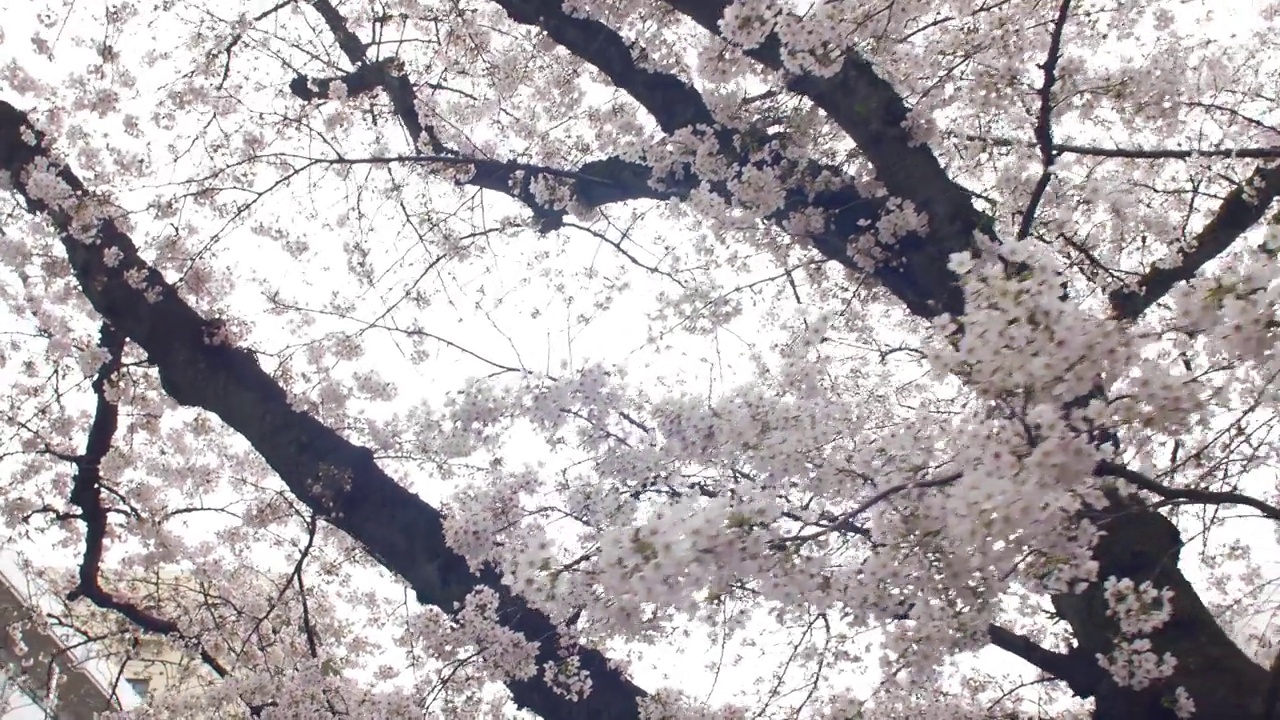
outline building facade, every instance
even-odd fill
[[[84,646],[70,646],[45,623],[44,592],[29,580],[11,555],[0,553],[0,709],[0,720],[91,720],[103,712],[136,706],[141,701],[126,683],[113,681],[118,674],[105,664],[92,658]]]

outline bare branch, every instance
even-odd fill
[[[1203,149],[1145,148],[1122,148],[1094,146],[1055,142],[1053,146],[1058,155],[1069,154],[1097,157],[1124,159],[1146,159],[1157,160],[1164,159],[1183,160],[1201,158],[1245,159],[1280,159],[1280,147],[1209,148]],[[1022,147],[1031,148],[1036,147],[1036,143],[1006,138],[993,138],[977,135],[964,135],[965,140],[982,143],[998,147]]]
[[[881,490],[853,509],[835,519],[831,525],[809,533],[788,538],[783,538],[779,542],[792,543],[805,542],[833,532],[844,532],[850,528],[857,527],[854,523],[858,516],[887,499],[906,491],[943,487],[954,483],[962,477],[960,474],[952,474],[938,478],[898,484]]]
[[[1052,178],[1052,167],[1056,159],[1052,130],[1053,88],[1056,81],[1056,70],[1060,58],[1062,36],[1069,13],[1070,0],[1062,0],[1053,26],[1047,58],[1042,65],[1043,81],[1038,91],[1039,105],[1035,130],[1036,143],[1039,149],[1042,169],[1022,217],[1017,235],[1018,240],[1026,239],[1030,235],[1038,208]]]
[[[1095,474],[1101,477],[1110,477],[1123,480],[1137,487],[1155,494],[1165,499],[1187,501],[1200,504],[1221,505],[1225,504],[1246,506],[1257,510],[1264,516],[1280,522],[1280,508],[1243,493],[1223,491],[1213,491],[1191,488],[1177,488],[1163,485],[1145,474],[1111,461],[1104,461],[1098,463]]]

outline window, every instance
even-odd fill
[[[132,691],[141,698],[145,700],[148,697],[150,680],[141,678],[126,678],[126,682]]]

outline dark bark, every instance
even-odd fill
[[[89,248],[68,237],[68,253],[90,299],[103,315],[129,321],[120,326],[157,360],[165,387],[177,401],[209,408],[250,439],[302,499],[365,544],[378,559],[411,582],[422,600],[448,608],[479,583],[501,588],[496,575],[473,576],[443,542],[439,514],[382,474],[365,450],[351,445],[311,418],[290,411],[281,391],[249,356],[229,348],[211,348],[199,342],[206,323],[168,289],[160,303],[150,306],[104,267]],[[1065,680],[1080,696],[1096,698],[1096,718],[1173,718],[1164,701],[1175,686],[1185,686],[1197,703],[1199,718],[1260,717],[1262,696],[1269,690],[1266,671],[1250,661],[1224,634],[1177,566],[1179,539],[1175,527],[1157,511],[1130,501],[1092,515],[1108,533],[1095,551],[1103,579],[1113,574],[1174,589],[1174,620],[1151,636],[1158,652],[1171,651],[1180,661],[1170,681],[1139,693],[1118,687],[1096,669],[1096,655],[1110,652],[1117,634],[1096,584],[1083,594],[1055,596],[1055,608],[1076,634],[1077,648],[1056,654],[993,627],[991,641]],[[809,98],[858,143],[891,194],[911,201],[931,219],[927,234],[903,238],[891,248],[893,258],[872,272],[878,281],[919,317],[964,314],[963,294],[946,264],[951,253],[974,250],[974,233],[991,233],[992,221],[973,207],[967,192],[954,183],[928,147],[913,144],[903,127],[908,105],[866,59],[852,53],[835,76],[789,75],[786,89]],[[650,112],[665,132],[705,125],[730,162],[746,162],[733,136],[715,125],[696,89],[672,75],[638,68],[623,37],[598,21],[569,17],[556,0],[495,0],[515,21],[541,27],[553,39],[602,72]],[[1112,299],[1115,317],[1131,321],[1234,242],[1263,215],[1280,186],[1275,171],[1259,170],[1260,187],[1253,198],[1241,190],[1230,195],[1176,268],[1149,270],[1136,290],[1117,292]],[[831,232],[807,239],[828,257],[850,265],[844,242],[878,217],[884,201],[862,197],[849,180],[841,189],[811,198],[803,183],[825,167],[797,164],[785,208],[769,218],[781,223],[795,210],[816,205],[829,211]],[[547,717],[632,717],[640,690],[593,655],[583,661],[592,670],[596,688],[585,704],[564,706],[543,687],[511,686],[519,701]],[[593,204],[654,197],[647,167],[613,158],[587,164],[576,181],[582,199]],[[474,184],[515,196],[531,207],[545,229],[557,226],[564,210],[540,206],[523,185],[511,186],[517,165],[477,159]],[[449,153],[412,111],[413,84],[389,69],[380,83],[418,147]],[[364,46],[327,1],[313,1],[358,73],[369,66]],[[667,0],[669,4],[714,33],[726,0]],[[543,638],[549,622],[506,594],[508,621],[531,638]],[[30,158],[11,150],[22,115],[5,105],[3,160],[11,171]],[[747,54],[768,68],[781,68],[781,43],[773,37]],[[100,228],[111,245],[129,241],[108,222]],[[603,695],[619,701],[594,711],[584,709]],[[671,197],[684,197],[692,183],[668,188]],[[319,475],[326,479],[321,493],[309,484]],[[793,162],[779,156],[767,162]]]
[[[1184,686],[1198,705],[1197,717],[1222,718],[1260,717],[1261,699],[1269,688],[1266,672],[1229,640],[1177,566],[1178,534],[1171,522],[1154,509],[1133,502],[1119,505],[1120,516],[1099,514],[1095,520],[1109,533],[1094,551],[1102,579],[1115,575],[1174,589],[1174,619],[1150,637],[1160,652],[1171,651],[1180,663],[1170,679],[1141,692],[1117,687],[1109,677],[1083,668],[1111,650],[1117,634],[1096,582],[1083,594],[1054,597],[1059,614],[1073,627],[1078,643],[1059,670],[1074,668],[1068,680],[1082,697],[1095,697],[1095,718],[1165,719],[1175,717],[1165,701],[1177,686]],[[915,144],[904,128],[908,110],[904,100],[864,57],[850,51],[840,71],[828,79],[806,74],[787,74],[787,89],[809,98],[854,139],[892,195],[910,200],[931,219],[926,236],[904,238],[892,247],[892,259],[876,268],[872,274],[912,312],[925,319],[944,313],[960,316],[965,308],[957,277],[946,267],[951,253],[975,250],[975,235],[981,231],[998,243],[991,220],[973,207],[967,192],[952,181],[928,146]],[[1151,270],[1136,297],[1113,296],[1115,316],[1134,321],[1178,282],[1190,278],[1205,262],[1225,250],[1264,214],[1280,186],[1275,170],[1258,170],[1253,200],[1242,187],[1227,197],[1214,221],[1202,232],[1185,262],[1168,272]],[[597,65],[595,45],[563,41],[554,30],[564,14],[557,0],[497,0],[518,22],[537,23],[565,47],[613,77],[609,67]],[[714,34],[728,0],[663,0]],[[746,54],[770,69],[782,71],[780,40],[774,35]],[[642,95],[635,98],[666,125],[661,115],[670,105]],[[597,43],[612,43],[618,35],[607,28],[596,37]],[[817,245],[829,258],[844,254],[844,248]]]
[[[290,84],[290,91],[301,100],[308,101],[328,99],[332,96],[334,82],[342,82],[347,97],[354,98],[381,88],[396,81],[394,58],[385,58],[375,62],[362,65],[351,72],[337,77],[313,79],[298,74]]]
[[[471,590],[488,586],[500,595],[500,622],[538,645],[538,663],[558,661],[560,639],[552,620],[510,592],[492,568],[473,575],[464,559],[446,545],[441,513],[393,480],[377,465],[370,450],[354,445],[310,415],[292,409],[286,391],[265,372],[247,350],[207,343],[212,324],[181,299],[160,273],[141,258],[132,239],[110,219],[102,219],[87,229],[74,225],[69,207],[51,206],[31,192],[28,169],[37,158],[53,162],[43,134],[33,128],[22,111],[0,101],[0,165],[31,213],[46,216],[58,231],[73,273],[96,312],[144,350],[157,369],[164,389],[179,404],[202,408],[216,415],[252,444],[298,499],[324,519],[359,542],[379,563],[409,583],[420,601],[452,612]],[[571,702],[552,690],[539,672],[529,679],[507,683],[517,704],[547,718],[612,720],[638,717],[637,700],[646,695],[594,649],[580,651],[581,667],[590,674],[594,690],[581,702]],[[88,192],[69,167],[60,167],[57,175],[75,193],[71,203],[92,202]],[[126,271],[142,270],[147,286],[161,291],[154,303],[125,279]],[[102,254],[108,248],[119,249],[123,258],[114,266],[107,265]],[[34,146],[23,139],[29,133]]]
[[[876,170],[877,176],[892,196],[908,200],[930,218],[926,235],[905,237],[891,248],[893,259],[876,270],[876,278],[917,316],[928,318],[944,313],[957,317],[964,313],[964,299],[955,277],[947,267],[951,253],[973,250],[975,232],[988,232],[992,221],[973,207],[969,193],[951,180],[928,145],[914,142],[906,128],[909,107],[888,81],[880,77],[866,59],[850,50],[840,71],[828,79],[806,74],[787,74],[787,89],[810,99],[852,138]],[[729,0],[663,0],[712,33],[719,34],[718,23]],[[747,51],[747,55],[771,70],[783,71],[780,40],[773,34],[760,46]]]
[[[738,136],[719,127],[698,90],[670,73],[638,67],[624,38],[598,21],[567,16],[555,0],[497,0],[513,20],[545,29],[555,40],[605,74],[611,82],[626,90],[652,115],[666,132],[698,128],[714,132],[721,155],[734,166],[763,162],[786,169],[794,181],[787,190],[783,207],[767,216],[770,221],[781,224],[798,211],[818,207],[828,211],[829,231],[806,239],[827,258],[853,268],[857,267],[847,254],[848,239],[866,231],[882,213],[887,198],[866,198],[840,168],[811,162],[802,164],[775,154],[764,160],[754,157],[739,145]],[[638,199],[662,200],[686,197],[704,181],[688,166],[655,181],[650,166],[611,157],[587,162],[578,168],[558,169],[484,158],[465,158],[475,171],[465,184],[499,192],[522,202],[531,210],[543,232],[561,227],[566,210],[542,204],[530,190],[530,180],[538,175],[571,180],[578,199],[590,207]],[[378,76],[396,114],[416,147],[424,145],[424,133],[435,137],[433,128],[421,124],[413,102],[414,81],[394,72],[370,72],[367,67],[394,68],[394,63],[368,61],[363,45],[342,14],[327,0],[315,0],[314,6],[355,68],[349,75],[317,81],[317,85],[338,79],[367,92],[369,78]],[[904,297],[927,299],[929,293],[907,285],[920,280],[920,274],[901,276],[890,266],[883,269],[883,281],[896,285]],[[307,78],[295,78],[290,90],[304,101],[324,99],[309,89]],[[811,190],[809,181],[821,175],[840,180],[834,189]],[[724,183],[710,183],[711,190],[730,200],[732,195]],[[456,151],[439,144],[439,153],[461,157]],[[921,237],[900,239],[898,246],[921,242]]]
[[[1155,264],[1141,276],[1135,289],[1119,289],[1111,293],[1110,300],[1115,316],[1135,320],[1179,283],[1192,279],[1204,265],[1224,252],[1249,229],[1259,222],[1280,192],[1280,167],[1260,165],[1251,176],[1224,199],[1214,217],[1191,241],[1179,255],[1179,262],[1170,266]]]
[[[1131,578],[1136,583],[1150,580],[1155,587],[1172,589],[1173,617],[1167,624],[1148,635],[1158,656],[1170,651],[1178,662],[1173,676],[1140,692],[1119,688],[1107,677],[1093,689],[1096,720],[1175,720],[1169,703],[1176,687],[1184,686],[1197,706],[1196,719],[1260,718],[1269,677],[1266,670],[1249,659],[1224,632],[1177,566],[1182,542],[1178,530],[1169,519],[1135,501],[1116,498],[1110,507],[1088,513],[1105,533],[1093,555],[1099,561],[1099,578]],[[1109,617],[1102,582],[1091,584],[1084,593],[1054,596],[1053,603],[1058,614],[1072,626],[1078,653],[1088,660],[1110,652],[1119,629]]]
[[[916,315],[927,319],[943,313],[962,317],[965,305],[957,279],[947,267],[950,254],[975,250],[975,233],[983,232],[995,242],[992,219],[975,209],[967,192],[952,181],[930,148],[914,143],[904,126],[909,107],[865,58],[851,52],[840,71],[830,78],[789,74],[786,89],[811,99],[858,144],[891,194],[908,200],[930,217],[928,233],[902,238],[891,248],[891,259],[872,271],[878,281]],[[1142,537],[1130,537],[1124,542],[1106,541],[1098,547],[1096,558],[1104,569],[1139,582],[1150,577],[1177,591],[1175,620],[1152,637],[1159,646],[1188,654],[1169,682],[1140,693],[1117,688],[1097,666],[1096,654],[1110,652],[1115,633],[1104,607],[1086,599],[1102,591],[1097,585],[1084,595],[1054,598],[1081,643],[1066,655],[1040,649],[1039,661],[1058,655],[1063,662],[1051,664],[1081,697],[1096,697],[1097,717],[1170,718],[1162,700],[1173,687],[1184,685],[1198,702],[1201,717],[1240,717],[1241,697],[1262,697],[1261,670],[1227,639],[1175,565],[1134,565],[1133,558],[1145,556]],[[558,0],[495,0],[515,22],[541,27],[550,37],[602,73],[649,112],[665,132],[701,127],[713,132],[725,159],[741,164],[751,161],[716,124],[697,90],[673,75],[637,67],[624,38],[599,21],[568,16]],[[1262,183],[1254,202],[1245,202],[1243,189],[1229,196],[1214,222],[1201,233],[1182,264],[1168,271],[1152,269],[1134,292],[1113,294],[1115,317],[1131,320],[1232,243],[1263,214],[1276,193],[1274,171],[1258,171]],[[768,219],[782,223],[795,210],[816,206],[828,210],[829,232],[807,239],[826,256],[853,268],[844,243],[878,218],[884,202],[862,196],[848,178],[841,189],[814,197],[805,192],[803,180],[824,170],[841,179],[845,175],[834,168],[794,167],[795,184],[789,191],[786,206]],[[669,4],[714,34],[727,0],[665,0]],[[1139,527],[1173,529],[1168,520],[1154,510],[1130,505],[1125,521]],[[772,70],[782,70],[780,41],[773,36],[747,54]],[[645,169],[630,167],[633,188],[612,193],[609,198],[632,199],[642,179],[648,184]],[[994,628],[993,641],[1013,653],[1013,639]],[[1235,684],[1219,684],[1217,673],[1205,667],[1227,668]],[[343,24],[340,45],[348,48],[354,35]],[[1241,692],[1216,693],[1227,685]],[[674,196],[683,196],[688,189],[677,188]],[[772,161],[781,164],[789,161],[777,155]],[[1099,517],[1110,528],[1113,521]]]
[[[1085,657],[1082,652],[1061,653],[1044,648],[1031,639],[995,625],[989,625],[988,630],[989,641],[995,646],[1019,657],[1038,668],[1048,675],[1060,679],[1079,697],[1090,697],[1105,679],[1105,672],[1093,658]]]

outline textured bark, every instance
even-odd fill
[[[538,645],[538,664],[559,660],[559,633],[548,617],[508,591],[494,570],[472,574],[463,558],[446,545],[441,512],[387,476],[368,449],[352,444],[310,415],[292,409],[286,391],[259,366],[252,354],[244,350],[205,342],[213,326],[179,296],[158,271],[139,257],[134,241],[110,220],[102,220],[87,230],[74,229],[69,207],[52,207],[31,192],[27,170],[37,158],[52,160],[44,136],[33,128],[23,112],[0,100],[0,166],[32,213],[46,216],[59,231],[70,266],[86,297],[103,318],[141,347],[158,370],[163,388],[177,403],[211,411],[252,444],[298,499],[364,546],[377,561],[412,586],[419,601],[452,612],[471,590],[487,586],[500,594],[500,622]],[[529,679],[507,683],[517,704],[545,718],[613,720],[638,717],[637,701],[646,694],[612,666],[599,651],[582,649],[579,660],[592,679],[593,691],[581,702],[571,702],[554,691],[539,672]],[[125,272],[134,269],[145,271],[146,285],[161,289],[160,300],[151,302],[125,279]],[[75,202],[86,201],[90,195],[70,168],[63,166],[57,176],[75,192]],[[102,258],[106,248],[120,249],[124,258],[112,268]]]
[[[930,218],[926,235],[904,237],[892,246],[893,261],[883,263],[875,273],[878,280],[916,315],[927,319],[945,313],[957,318],[964,313],[964,300],[955,276],[947,267],[951,254],[974,249],[974,234],[991,226],[991,220],[972,206],[969,193],[952,181],[928,145],[914,142],[906,128],[909,109],[905,101],[865,58],[850,50],[842,69],[829,79],[805,74],[787,74],[787,89],[810,99],[852,138],[876,170],[877,177],[892,196],[908,200]],[[718,23],[730,0],[663,0],[667,4],[713,33],[719,33]],[[782,72],[781,41],[772,34],[759,46],[747,51],[747,55],[769,69]]]
[[[956,276],[946,267],[951,253],[975,250],[975,234],[984,232],[996,243],[992,220],[973,206],[968,192],[953,182],[929,147],[914,143],[904,127],[909,107],[866,59],[852,53],[840,71],[830,78],[789,75],[786,89],[810,98],[858,144],[891,194],[911,201],[930,217],[928,232],[902,238],[890,248],[891,258],[872,271],[876,279],[918,317],[931,318],[943,313],[961,318],[965,306]],[[1107,574],[1141,580],[1153,578],[1177,591],[1175,620],[1153,638],[1160,646],[1187,655],[1168,683],[1141,693],[1115,687],[1097,665],[1096,655],[1109,653],[1116,634],[1105,607],[1087,599],[1100,599],[1100,586],[1083,595],[1054,598],[1081,643],[1069,653],[1034,652],[1025,644],[993,628],[993,643],[1032,662],[1054,658],[1049,669],[1081,696],[1096,698],[1097,717],[1172,718],[1161,700],[1172,688],[1183,684],[1196,700],[1202,717],[1239,717],[1248,697],[1262,697],[1261,670],[1227,639],[1174,562],[1157,567],[1136,566],[1127,560],[1143,556],[1145,539],[1127,536],[1101,544],[1096,558]],[[549,37],[601,72],[645,108],[667,134],[697,126],[716,127],[699,91],[675,75],[637,66],[626,41],[615,30],[593,19],[568,16],[559,0],[494,0],[516,22],[541,28]],[[1242,189],[1226,199],[1216,220],[1197,236],[1185,263],[1171,270],[1152,269],[1136,293],[1113,295],[1115,317],[1131,320],[1232,243],[1263,214],[1275,195],[1276,172],[1260,170],[1256,203],[1244,203]],[[816,207],[828,210],[829,232],[806,239],[824,255],[853,268],[844,243],[878,218],[884,201],[864,197],[840,169],[816,166],[795,168],[798,179],[824,171],[844,181],[840,189],[811,197],[798,182],[788,190],[785,207],[768,218],[781,224],[796,210]],[[647,197],[648,173],[629,162],[602,201],[618,201]],[[713,34],[728,0],[664,0]],[[780,41],[773,36],[747,54],[773,71],[782,68]],[[323,1],[317,2],[344,50],[358,46],[344,20]],[[1168,520],[1153,510],[1129,507],[1126,517],[1137,526],[1173,529]],[[721,154],[731,162],[746,163],[734,137],[715,131]],[[544,211],[502,182],[478,182],[524,200],[541,219]],[[690,175],[670,195],[684,198],[698,178]],[[394,101],[400,86],[385,88]],[[1220,668],[1234,683],[1220,683]]]
[[[1184,686],[1196,705],[1196,719],[1262,718],[1263,700],[1269,684],[1269,672],[1249,659],[1222,629],[1177,566],[1182,542],[1177,528],[1164,515],[1131,501],[1117,501],[1113,506],[1090,513],[1105,533],[1094,554],[1099,563],[1099,577],[1131,578],[1137,583],[1149,580],[1155,586],[1173,590],[1173,619],[1149,635],[1157,656],[1169,651],[1178,660],[1173,676],[1140,692],[1119,688],[1106,676],[1093,690],[1096,720],[1175,720],[1170,706],[1175,688]],[[1077,645],[1075,652],[1083,662],[1096,662],[1096,655],[1109,653],[1119,629],[1109,617],[1101,583],[1094,583],[1081,595],[1057,595],[1052,600],[1057,613],[1071,625]]]
[[[1230,641],[1177,566],[1180,537],[1175,526],[1159,512],[1132,502],[1096,513],[1096,521],[1108,532],[1095,551],[1102,579],[1113,575],[1174,590],[1174,619],[1150,637],[1158,654],[1169,650],[1179,661],[1173,677],[1141,692],[1117,687],[1107,674],[1094,674],[1097,654],[1108,655],[1118,634],[1097,582],[1081,595],[1063,595],[1052,598],[1059,615],[1071,625],[1078,646],[1064,656],[1072,661],[1039,667],[1067,682],[1081,697],[1094,697],[1097,720],[1163,720],[1176,717],[1165,701],[1177,686],[1185,686],[1197,706],[1196,718],[1262,718],[1262,699],[1268,690],[1268,674]],[[916,315],[927,318],[945,312],[959,317],[964,309],[957,279],[946,267],[950,253],[973,250],[976,232],[984,232],[997,243],[990,220],[974,208],[967,193],[951,180],[928,146],[914,144],[904,128],[908,107],[899,94],[858,53],[850,52],[840,71],[828,78],[791,74],[787,89],[807,97],[854,139],[892,195],[908,199],[930,216],[928,235],[892,246],[893,257],[873,274]],[[1225,250],[1264,215],[1280,188],[1280,171],[1261,167],[1253,176],[1224,200],[1214,220],[1196,237],[1179,266],[1147,272],[1136,291],[1116,292],[1112,297],[1113,312],[1118,319],[1134,320],[1179,282],[1189,279],[1208,261]],[[664,0],[713,34],[730,0]],[[781,71],[780,40],[774,35],[746,54],[768,68]]]

